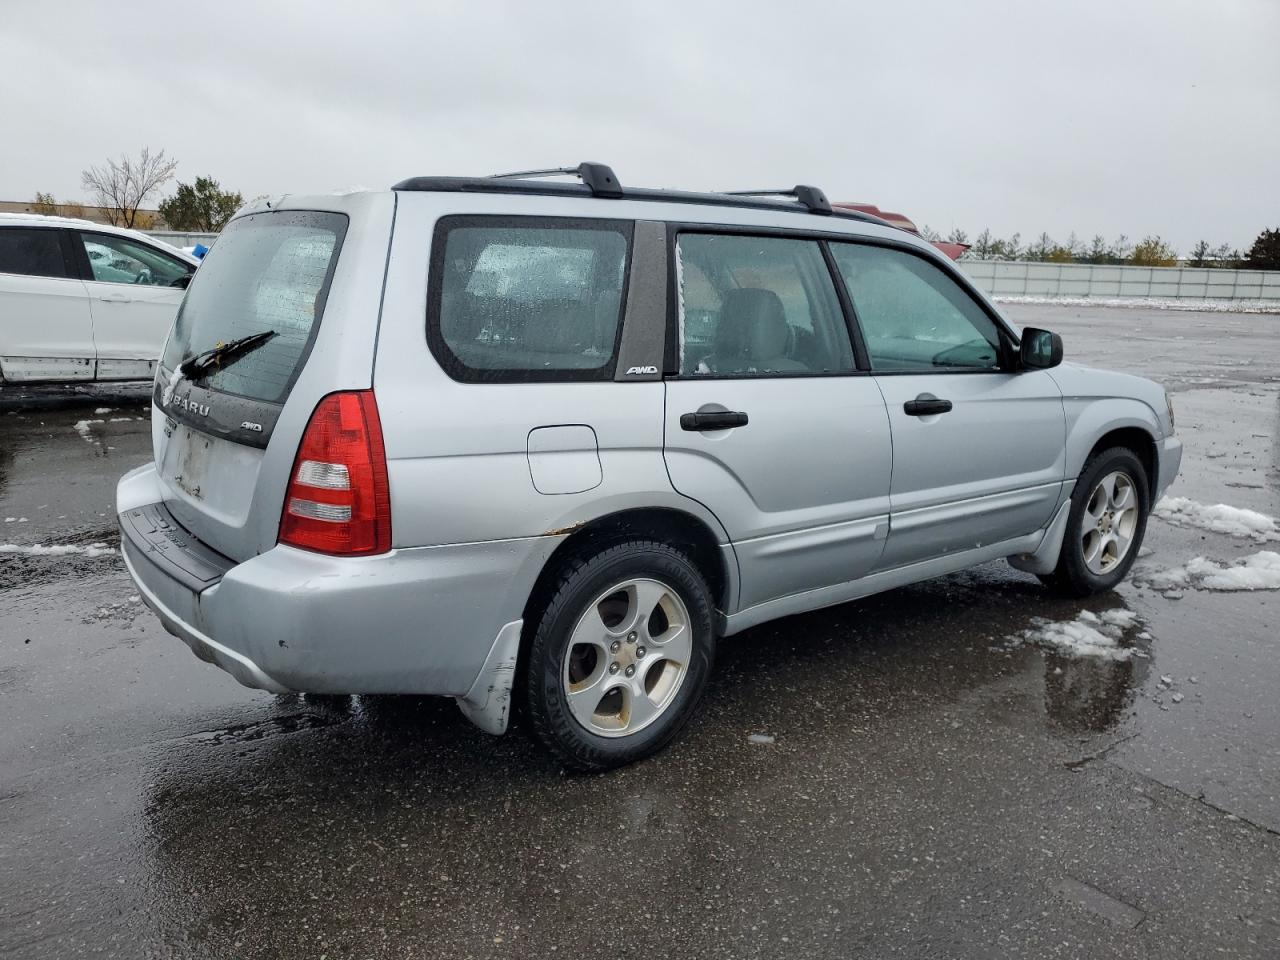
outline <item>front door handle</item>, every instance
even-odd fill
[[[728,429],[747,425],[749,418],[745,412],[723,411],[683,413],[679,422],[683,430],[690,431],[702,431]]]
[[[104,302],[119,303],[128,303],[132,302],[132,299],[121,294],[111,293],[100,296],[99,299]]]
[[[907,415],[920,417],[950,412],[953,406],[951,401],[937,398],[929,394],[922,394],[913,400],[905,401],[903,409]]]

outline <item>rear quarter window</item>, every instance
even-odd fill
[[[171,371],[188,358],[243,337],[268,331],[274,335],[260,346],[200,378],[201,386],[216,391],[273,403],[283,402],[302,368],[319,325],[349,219],[343,214],[312,211],[282,211],[249,215],[235,220],[225,229],[196,272],[182,304],[164,354],[163,366]]]
[[[631,221],[552,220],[537,218],[443,217],[434,238],[428,307],[428,341],[437,360],[452,378],[467,382],[516,382],[611,379],[614,372],[631,237]]]

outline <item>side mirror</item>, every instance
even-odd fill
[[[1063,360],[1063,342],[1059,335],[1047,330],[1035,328],[1024,328],[1020,343],[1020,366],[1024,369],[1046,369],[1058,366]]]
[[[170,283],[170,286],[185,289],[189,286],[192,278],[192,274],[186,274],[177,278]]]

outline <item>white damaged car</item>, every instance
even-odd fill
[[[199,259],[141,233],[78,219],[20,214],[0,214],[0,371],[0,382],[121,380],[152,378],[166,337]]]

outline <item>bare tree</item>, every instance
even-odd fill
[[[166,182],[171,179],[178,164],[176,160],[167,160],[163,150],[153,156],[145,146],[137,158],[122,156],[119,161],[108,159],[105,167],[92,167],[82,172],[82,184],[113,225],[133,228],[137,220],[139,207]]]

